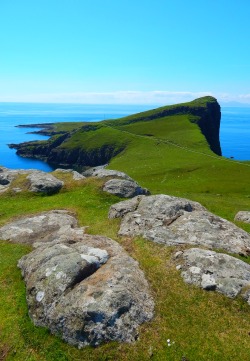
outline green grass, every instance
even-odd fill
[[[184,284],[172,260],[172,253],[177,250],[172,247],[165,247],[140,239],[118,238],[119,220],[108,220],[107,215],[110,205],[121,199],[101,192],[103,181],[96,179],[89,179],[78,182],[72,180],[71,175],[58,172],[54,174],[65,181],[65,187],[60,193],[49,197],[24,192],[16,194],[12,190],[0,196],[0,226],[14,218],[52,209],[67,209],[76,213],[80,226],[88,226],[88,233],[105,235],[118,241],[139,263],[149,282],[155,302],[155,318],[140,328],[140,339],[134,344],[107,343],[96,348],[87,348],[80,350],[66,344],[45,329],[33,326],[28,316],[25,298],[25,289],[20,272],[16,266],[20,257],[30,251],[29,247],[0,242],[0,360],[37,361],[86,360],[101,361],[105,360],[126,361],[158,360],[181,361],[183,355],[190,361],[250,361],[250,307],[241,299],[232,300],[213,292],[208,292]],[[104,145],[124,149],[109,163],[109,168],[124,171],[153,193],[163,193],[188,198],[200,202],[211,211],[231,221],[239,210],[250,210],[250,192],[249,188],[250,172],[249,162],[238,162],[217,156],[210,150],[206,141],[196,124],[192,114],[177,114],[152,119],[160,109],[147,112],[147,117],[142,122],[142,113],[116,121],[107,121],[96,124],[67,124],[65,129],[72,131],[79,128],[69,139],[59,146],[68,149],[82,147],[93,152]],[[12,187],[25,186],[25,177],[21,176]],[[236,222],[239,226],[250,232],[250,225]],[[195,106],[205,106],[204,99],[195,102]],[[167,338],[176,343],[170,347],[167,346]],[[59,131],[63,131],[63,123],[56,125]]]

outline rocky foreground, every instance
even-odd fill
[[[22,271],[26,286],[26,296],[29,309],[29,314],[35,325],[48,327],[52,333],[60,335],[67,342],[80,348],[87,345],[96,346],[102,342],[113,341],[119,341],[128,342],[135,341],[138,336],[138,325],[153,318],[154,303],[149,291],[149,286],[137,262],[130,257],[117,242],[105,237],[84,234],[84,228],[78,228],[76,218],[72,215],[65,211],[56,210],[25,218],[8,224],[0,229],[0,238],[18,243],[28,243],[33,245],[35,249],[19,261],[18,265]]]
[[[48,327],[52,333],[60,335],[67,342],[80,348],[89,345],[98,345],[102,342],[113,341],[131,342],[138,338],[138,325],[153,318],[154,302],[150,293],[148,284],[136,261],[127,254],[118,243],[104,236],[86,235],[84,227],[78,227],[76,218],[67,211],[53,210],[13,221],[0,228],[0,239],[12,242],[29,244],[33,246],[33,251],[21,259],[18,264],[22,271],[26,286],[26,294],[30,317],[36,325]],[[99,167],[88,171],[83,175],[71,170],[57,170],[70,173],[75,180],[84,180],[86,176],[105,178],[103,190],[130,199],[111,205],[108,217],[121,219],[119,235],[132,237],[141,236],[150,241],[176,247],[173,259],[184,281],[189,284],[193,284],[207,291],[217,291],[232,299],[240,294],[250,306],[250,265],[234,257],[233,253],[246,257],[250,256],[250,235],[230,222],[207,211],[201,204],[185,199],[162,194],[152,195],[124,173],[108,170]],[[0,168],[0,183],[5,192],[10,189],[13,182],[20,175],[26,179],[26,191],[41,191],[50,194],[57,192],[63,187],[63,182],[50,174],[29,170],[12,171],[5,168]],[[236,216],[237,220],[249,222],[249,212],[244,211]]]

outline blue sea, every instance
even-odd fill
[[[0,165],[11,169],[20,168],[27,169],[32,168],[47,171],[54,170],[47,164],[39,160],[34,160],[20,157],[16,155],[15,149],[10,149],[7,144],[35,140],[49,139],[47,137],[35,134],[28,134],[28,132],[39,129],[25,128],[18,128],[17,125],[78,121],[84,122],[90,121],[92,122],[107,119],[113,119],[151,109],[158,106],[146,105],[97,105],[75,104],[54,104],[0,103],[0,129],[1,133],[0,154]],[[223,156],[230,158],[232,157],[237,160],[250,160],[250,108],[232,107],[222,107],[222,116],[221,123],[220,138]]]

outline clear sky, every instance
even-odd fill
[[[215,95],[220,101],[236,101],[250,103],[250,0],[86,0],[0,0],[0,101],[80,102],[85,103],[138,103],[167,104],[191,99],[207,94]]]

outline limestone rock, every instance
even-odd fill
[[[15,221],[11,222],[0,228],[0,239],[4,240],[8,240],[12,242],[19,243],[33,244],[35,242],[50,242],[59,237],[64,236],[69,233],[72,234],[71,230],[77,226],[77,222],[75,218],[69,212],[61,210],[56,210],[54,211],[45,212],[34,216],[22,218]]]
[[[193,248],[183,252],[181,258],[184,263],[181,268],[182,270],[181,274],[185,282],[189,284],[193,284],[207,290],[212,290],[220,292],[228,297],[233,298],[240,294],[245,298],[250,306],[250,265],[234,257],[225,254],[219,253],[213,251],[195,248]]]
[[[126,180],[122,179],[111,179],[104,184],[103,191],[105,191],[114,195],[121,197],[127,198],[131,198],[136,196],[145,194],[149,194],[148,190],[139,186],[135,181]]]
[[[236,214],[235,219],[236,221],[240,221],[246,223],[250,223],[250,211],[240,211]]]
[[[105,237],[83,234],[73,241],[69,239],[58,243],[56,239],[50,244],[41,245],[31,253],[23,257],[19,262],[26,285],[26,294],[29,310],[29,314],[36,326],[44,326],[49,328],[53,334],[58,334],[67,342],[80,348],[89,345],[98,345],[102,342],[113,341],[132,342],[138,337],[138,326],[143,322],[150,320],[153,315],[154,304],[150,295],[147,282],[137,263],[114,241]]]
[[[250,235],[230,222],[211,213],[198,203],[185,199],[164,195],[156,195],[140,198],[137,206],[135,201],[132,205],[129,203],[121,202],[115,205],[111,206],[109,214],[110,218],[122,216],[119,234],[129,236],[142,236],[147,239],[158,243],[162,243],[168,245],[180,245],[184,244],[199,245],[208,248],[212,248],[223,249],[231,253],[236,253],[246,255],[250,253]],[[132,212],[128,209],[132,207]]]
[[[52,175],[44,172],[38,171],[37,172],[33,172],[28,175],[27,178],[28,179],[30,183],[29,190],[33,192],[36,192],[48,194],[52,194],[56,193],[61,189],[64,184],[64,183]]]

